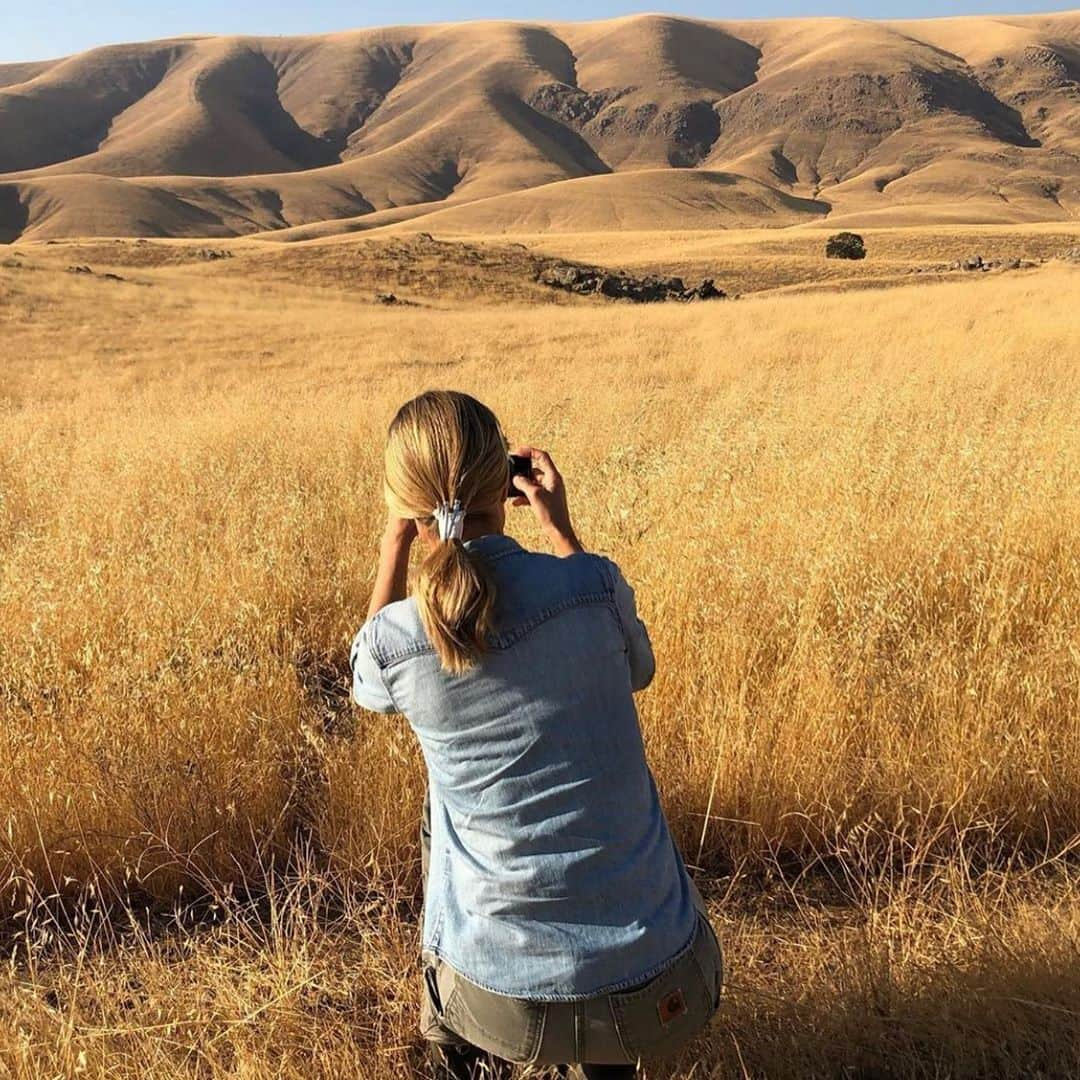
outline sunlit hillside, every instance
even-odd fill
[[[112,46],[41,63],[0,65],[0,240],[83,236],[232,236],[300,227],[371,229],[430,215],[433,229],[466,231],[777,227],[829,218],[844,225],[1003,224],[1076,219],[1080,202],[1080,12],[897,21],[839,18],[711,21],[655,14],[573,23],[495,21],[378,28],[308,36],[195,36]]]

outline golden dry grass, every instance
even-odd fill
[[[395,405],[428,385],[456,385],[490,402],[513,436],[545,442],[565,469],[581,537],[625,567],[654,638],[660,673],[639,702],[650,758],[674,829],[708,898],[728,950],[730,990],[719,1020],[690,1055],[653,1076],[1070,1076],[1080,1064],[1080,886],[1070,852],[1080,834],[1080,386],[1075,354],[1080,272],[1060,264],[1025,274],[898,290],[663,307],[381,309],[329,289],[172,267],[142,271],[146,285],[67,275],[42,263],[38,270],[0,269],[0,315],[6,356],[0,393],[0,893],[9,963],[0,979],[0,1076],[204,1077],[395,1076],[415,1067],[416,817],[423,781],[405,722],[362,714],[347,705],[347,643],[365,608],[381,521],[379,440]],[[535,543],[527,519],[511,529]]]

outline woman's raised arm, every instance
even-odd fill
[[[411,546],[417,535],[416,521],[391,515],[387,521],[380,547],[379,563],[367,614],[368,621],[384,607],[393,602],[404,599],[407,594],[407,574]]]

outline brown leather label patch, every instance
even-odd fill
[[[667,1025],[673,1020],[687,1011],[685,998],[682,989],[678,988],[664,995],[658,1002],[657,1006],[660,1020],[663,1025]]]

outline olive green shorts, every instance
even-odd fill
[[[577,1063],[623,1065],[676,1053],[707,1024],[718,1008],[723,975],[721,948],[701,905],[694,939],[663,972],[639,986],[575,1002],[541,1002],[514,998],[488,991],[463,977],[438,957],[425,955],[421,1027],[425,1039],[447,1045],[472,1045],[509,1061],[544,1065]]]

